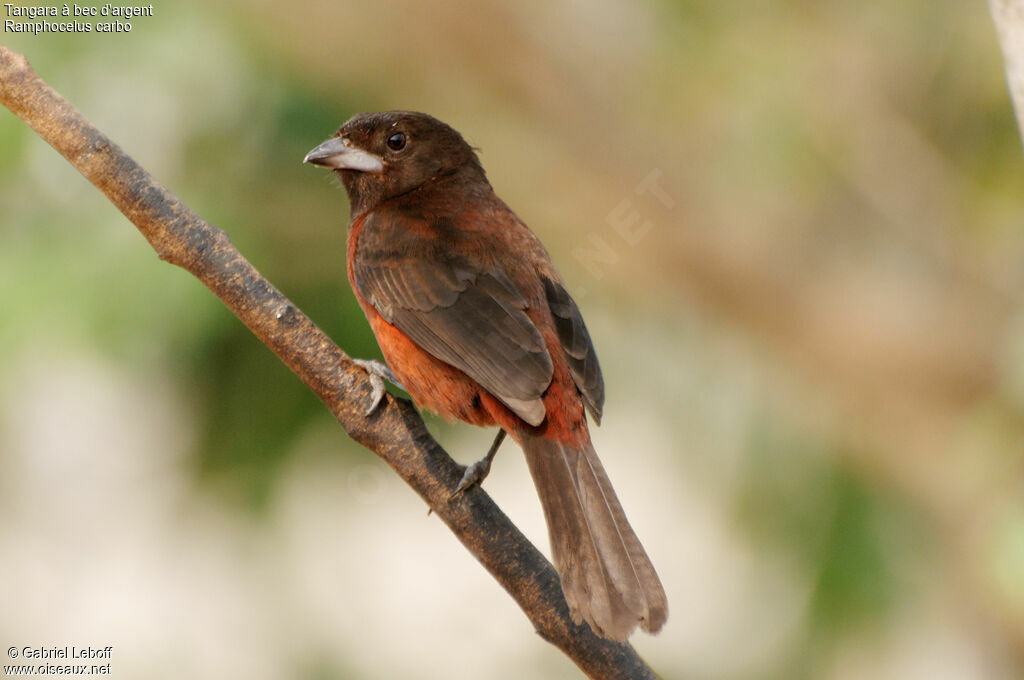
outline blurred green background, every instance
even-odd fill
[[[197,212],[226,231],[251,262],[353,356],[380,357],[348,287],[343,266],[347,202],[337,182],[300,159],[355,112],[396,108],[424,110],[454,125],[477,147],[496,190],[545,241],[588,320],[605,372],[609,400],[594,442],[669,591],[670,618],[661,636],[636,636],[633,644],[666,679],[1024,678],[1024,165],[987,5],[947,0],[888,2],[395,2],[228,2],[162,2],[121,35],[2,35],[50,84]],[[511,600],[382,462],[350,441],[319,402],[197,281],[159,259],[124,217],[20,121],[0,110],[0,642],[10,646],[114,646],[113,676],[163,678],[578,677],[572,664],[538,638]],[[485,486],[538,546],[548,549],[541,512],[520,454],[508,446]],[[438,439],[464,463],[482,455],[493,433],[427,418]]]

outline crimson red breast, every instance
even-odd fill
[[[521,445],[545,513],[554,561],[573,619],[587,622],[599,635],[625,640],[637,626],[656,633],[667,618],[667,599],[654,567],[629,524],[590,439],[585,411],[599,424],[604,401],[604,382],[591,339],[579,310],[542,243],[494,192],[475,151],[455,129],[427,114],[404,111],[357,114],[307,155],[304,161],[336,170],[352,204],[347,253],[347,275],[392,373],[418,405],[448,418],[500,429]]]

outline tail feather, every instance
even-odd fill
[[[647,632],[658,632],[667,617],[667,601],[663,588],[651,562],[628,522],[601,463],[590,443],[577,449],[551,440],[527,434],[520,438],[543,508],[548,526],[554,562],[573,618],[577,623],[585,619],[598,634],[617,640],[625,640],[638,625]]]

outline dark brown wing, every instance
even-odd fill
[[[562,285],[544,277],[545,294],[552,313],[559,339],[566,356],[572,377],[583,397],[586,407],[597,424],[600,424],[605,396],[603,378],[594,348],[580,312],[574,301]]]
[[[511,281],[500,270],[478,271],[431,259],[426,251],[415,258],[405,258],[400,267],[359,257],[354,264],[354,275],[359,292],[387,320],[429,353],[464,372],[530,424],[539,425],[546,416],[541,396],[551,382],[553,367],[540,333],[525,313],[528,304]]]

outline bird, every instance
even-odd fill
[[[599,425],[604,404],[604,382],[593,344],[579,309],[540,240],[494,192],[475,149],[454,128],[428,114],[411,111],[358,113],[304,157],[304,162],[334,170],[347,193],[351,209],[347,241],[347,276],[387,363],[360,361],[379,385],[371,412],[383,395],[383,378],[404,389],[416,405],[446,418],[500,429],[484,459],[467,468],[452,497],[483,481],[506,433],[522,448],[544,512],[554,565],[574,623],[586,622],[599,636],[624,642],[638,628],[656,634],[669,614],[665,591],[649,557],[631,527],[591,441],[586,413]]]

